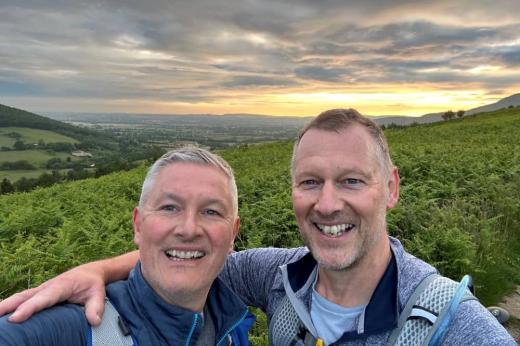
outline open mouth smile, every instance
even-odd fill
[[[334,237],[338,237],[351,230],[355,227],[355,225],[347,223],[334,225],[326,225],[315,223],[314,224],[319,231],[324,234],[330,236]]]
[[[206,255],[204,252],[200,251],[183,251],[171,249],[165,251],[165,254],[169,259],[181,261],[182,260],[194,260],[199,259],[205,256]]]

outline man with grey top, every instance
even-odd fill
[[[234,253],[229,256],[220,277],[246,304],[261,308],[268,315],[270,343],[274,345],[359,345],[422,344],[398,335],[408,315],[407,303],[419,287],[427,287],[426,282],[437,272],[435,268],[407,253],[398,240],[388,235],[386,224],[386,211],[395,206],[399,197],[399,174],[391,160],[384,133],[374,122],[353,110],[336,109],[323,112],[305,127],[295,143],[292,161],[292,197],[295,216],[306,247],[290,249],[253,249]],[[61,275],[38,287],[15,295],[0,304],[0,314],[18,309],[10,319],[17,321],[24,320],[35,311],[65,299],[85,302],[88,321],[96,325],[103,311],[102,301],[104,282],[122,278],[139,258],[135,252],[112,259],[83,265]],[[462,286],[448,284],[455,292],[456,299],[449,299],[450,313],[437,315],[447,322],[437,340],[441,345],[516,345],[514,340],[488,311]],[[415,316],[426,325],[433,322],[426,319],[427,309]],[[439,282],[452,282],[439,276]]]

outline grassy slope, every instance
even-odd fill
[[[477,292],[480,299],[487,304],[495,302],[506,291],[512,288],[512,283],[520,281],[520,184],[520,143],[515,139],[520,138],[520,110],[514,109],[488,113],[453,121],[387,132],[396,163],[402,176],[401,203],[390,215],[390,231],[402,238],[412,252],[434,264],[444,273],[455,278],[468,271],[476,278]]]
[[[45,117],[19,109],[0,104],[0,128],[15,127],[35,129],[46,130],[70,138],[87,145],[89,151],[95,153],[108,151],[110,152],[117,151],[118,146],[117,139],[110,135],[89,129],[75,126]]]
[[[37,143],[42,140],[46,143],[55,143],[59,142],[72,143],[79,143],[76,139],[51,131],[47,130],[35,129],[19,127],[0,127],[0,146],[12,146],[16,140],[13,138],[6,136],[7,133],[15,132],[21,135],[21,139],[24,143],[29,144]]]
[[[23,177],[28,178],[37,178],[42,174],[52,172],[47,169],[38,168],[47,161],[52,158],[59,158],[64,161],[69,157],[75,161],[80,159],[67,153],[47,151],[48,150],[24,150],[22,151],[0,151],[0,162],[12,162],[24,160],[37,167],[35,170],[0,170],[0,180],[6,178],[13,182]]]
[[[26,178],[28,179],[33,178],[37,178],[43,174],[44,173],[52,174],[52,170],[40,169],[36,169],[34,170],[14,170],[0,171],[0,180],[6,178],[10,181],[12,182],[16,182],[18,180],[22,178]],[[62,169],[64,170],[58,170],[59,172],[63,174],[63,173],[69,171],[66,169]]]
[[[399,166],[402,179],[401,201],[388,217],[390,233],[399,237],[410,251],[436,265],[446,275],[456,278],[468,272],[475,276],[478,296],[486,304],[491,304],[509,289],[509,284],[520,282],[520,147],[516,139],[520,138],[520,115],[518,110],[508,110],[441,123],[386,131],[395,163]],[[37,190],[32,193],[0,196],[0,258],[5,269],[0,272],[0,297],[27,286],[35,284],[71,266],[85,261],[120,253],[132,248],[131,211],[137,201],[144,168],[136,170]],[[258,246],[296,246],[301,244],[291,210],[289,167],[292,143],[282,142],[236,148],[221,152],[235,169],[239,191],[242,230],[236,243],[238,249]],[[256,333],[264,335],[265,327]]]
[[[36,166],[46,162],[52,158],[59,158],[63,160],[70,156],[72,160],[76,158],[67,153],[59,152],[55,152],[44,150],[23,150],[21,151],[8,151],[0,152],[0,162],[12,162],[22,160],[28,161],[30,163]]]

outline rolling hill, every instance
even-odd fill
[[[489,112],[510,107],[513,106],[513,107],[520,106],[520,93],[515,94],[502,99],[494,103],[487,105],[471,109],[466,112],[466,114],[470,115],[479,113],[484,112]]]
[[[443,111],[438,113],[431,113],[416,117],[412,117],[396,115],[390,116],[379,116],[374,119],[379,125],[388,125],[393,124],[401,126],[405,126],[413,124],[425,124],[440,121],[442,121]],[[489,112],[510,107],[520,106],[520,92],[502,99],[494,103],[467,110],[464,115],[472,115],[485,112]]]
[[[74,126],[29,112],[0,104],[0,128],[4,127],[15,127],[24,128],[45,130],[57,133],[74,139],[81,143],[86,143],[82,146],[86,149],[93,149],[102,148],[110,150],[117,149],[117,140],[106,134],[103,134],[95,131]]]
[[[119,138],[108,132],[102,132],[75,126],[12,107],[0,105],[0,181],[4,181],[5,189],[0,188],[0,193],[11,192],[13,188],[18,191],[26,191],[38,185],[47,185],[69,179],[80,179],[93,175],[101,175],[115,170],[124,169],[134,166],[133,162],[160,154],[153,147],[139,143],[138,141]],[[16,183],[14,187],[10,186],[11,182]]]

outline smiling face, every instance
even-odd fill
[[[343,270],[351,268],[366,258],[377,255],[384,243],[380,241],[386,234],[386,211],[395,205],[398,199],[398,185],[399,179],[396,168],[391,169],[387,175],[378,158],[374,141],[365,128],[358,124],[354,124],[337,132],[311,128],[303,135],[296,150],[293,165],[293,205],[299,229],[306,244],[322,267],[332,270]]]
[[[209,288],[221,269],[228,254],[233,249],[233,243],[239,229],[239,219],[234,211],[229,178],[221,171],[215,167],[203,164],[182,162],[177,162],[169,165],[160,171],[144,204],[134,210],[134,241],[139,247],[142,271],[146,280],[157,293],[168,302],[195,311],[200,311],[204,304]]]

